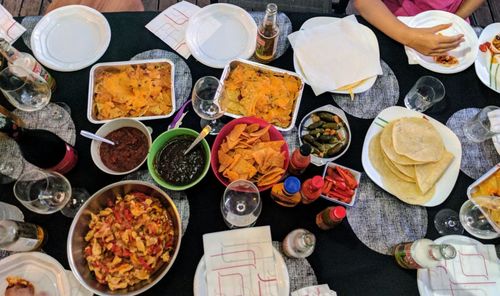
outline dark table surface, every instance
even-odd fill
[[[416,272],[399,268],[392,257],[379,254],[366,247],[355,235],[346,220],[332,231],[321,231],[315,225],[315,214],[332,204],[324,200],[319,200],[309,206],[300,205],[294,208],[284,208],[271,201],[267,191],[262,193],[263,209],[256,225],[271,225],[272,239],[281,241],[291,230],[301,227],[312,231],[317,237],[317,246],[315,251],[308,259],[316,274],[319,284],[326,283],[341,295],[418,295]],[[188,228],[183,238],[180,251],[172,268],[164,278],[143,295],[193,295],[192,283],[196,267],[203,254],[202,234],[227,230],[220,213],[219,205],[224,189],[210,170],[206,177],[197,186],[186,191],[190,205],[190,219]],[[378,38],[381,58],[392,68],[399,82],[400,94],[398,105],[403,105],[403,97],[420,76],[431,75],[441,79],[446,89],[446,105],[442,111],[428,114],[443,123],[456,111],[468,107],[481,107],[498,104],[500,95],[482,84],[476,75],[473,66],[458,74],[446,75],[431,72],[418,65],[408,65],[403,47],[377,30],[373,29]],[[172,50],[144,27],[158,13],[154,12],[104,14],[110,23],[112,34],[110,46],[99,62],[124,61],[143,51],[155,48]],[[51,101],[65,101],[71,108],[77,131],[83,129],[96,132],[100,125],[91,124],[86,117],[89,71],[89,67],[79,71],[68,73],[51,71],[58,85]],[[65,268],[69,269],[66,251],[67,234],[72,220],[59,213],[48,215],[39,215],[28,211],[14,198],[11,185],[0,185],[0,200],[19,206],[25,214],[25,220],[42,226],[48,231],[49,239],[43,250],[58,260]],[[111,176],[102,172],[93,164],[90,154],[90,140],[77,136],[76,147],[80,157],[77,166],[67,176],[74,187],[84,187],[91,193],[109,184],[121,180],[121,176]],[[363,141],[371,120],[361,119],[347,115],[352,131],[352,142],[350,148],[337,162],[362,172],[361,155]],[[461,172],[452,193],[442,205],[432,208],[427,208],[429,216],[427,238],[434,239],[439,236],[433,226],[433,217],[441,208],[450,208],[458,211],[466,198],[466,188],[474,181]],[[325,104],[335,104],[328,93],[315,97],[310,87],[305,86],[298,116],[299,120],[310,111]],[[220,77],[222,70],[208,68],[191,57],[187,61],[194,80],[206,75]],[[294,71],[291,47],[283,56],[272,62],[272,66]],[[293,24],[293,31],[298,30],[303,22],[316,15],[301,13],[287,13]],[[146,122],[154,129],[153,138],[165,131],[171,119]],[[191,110],[184,120],[184,126],[199,130],[199,117]],[[323,168],[311,166],[307,170],[303,178],[322,173]],[[29,51],[21,40],[14,44],[21,51]],[[4,100],[0,99],[2,105],[10,107]],[[209,144],[213,142],[214,137],[208,137]],[[500,243],[499,239],[485,243]]]

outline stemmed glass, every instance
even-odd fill
[[[460,222],[458,213],[450,209],[441,209],[436,215],[434,219],[434,225],[439,234],[443,235],[462,234],[464,230]]]
[[[250,227],[254,225],[261,212],[262,205],[258,188],[252,182],[245,180],[236,180],[228,185],[221,201],[221,211],[225,222],[228,227],[232,229],[233,228]]]
[[[20,176],[14,185],[14,194],[19,201],[27,208],[32,211],[41,214],[51,214],[60,211],[64,215],[68,217],[74,217],[74,215],[79,208],[88,197],[87,191],[72,189],[71,185],[67,179],[62,175],[56,172],[38,169],[36,169],[25,173]]]
[[[11,65],[0,71],[0,89],[9,102],[18,109],[29,112],[39,110],[46,106],[49,102],[51,97],[51,90],[46,81],[38,75],[22,67]]]
[[[222,129],[223,125],[218,119],[223,116],[224,113],[219,103],[219,96],[222,91],[222,85],[216,77],[210,76],[206,76],[199,79],[195,84],[193,88],[192,99],[193,109],[201,118],[200,124],[202,128],[210,124],[211,129],[210,134],[217,134]]]
[[[462,206],[460,210],[460,220],[467,232],[476,237],[483,239],[492,239],[500,237],[500,233],[497,233],[494,228],[490,223],[478,205],[474,204],[471,200],[467,200]],[[485,199],[492,198],[497,198],[497,208],[500,203],[500,198],[496,197],[477,197],[478,199],[485,198]]]

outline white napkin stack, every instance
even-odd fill
[[[312,286],[303,288],[300,289],[291,293],[291,296],[336,296],[337,294],[335,291],[331,290],[327,284],[323,284],[323,285]]]
[[[262,295],[275,296],[279,295],[278,284],[280,280],[277,276],[274,254],[269,226],[264,226],[213,233],[203,235],[204,252],[204,256],[207,269],[208,296],[225,295]]]
[[[297,58],[303,71],[315,94],[318,95],[367,78],[382,74],[378,44],[374,46],[370,39],[376,38],[370,29],[358,23],[354,16],[349,16],[335,22],[307,29],[296,31],[288,36]],[[374,38],[367,38],[370,34],[372,34]]]
[[[201,9],[200,7],[185,1],[181,1],[169,7],[148,23],[145,27],[149,30],[178,53],[186,59],[191,55],[191,53],[185,42],[185,32],[189,22],[189,18]]]
[[[490,130],[495,133],[499,133],[500,134],[500,109],[499,109],[492,111],[488,112],[487,116],[488,116],[490,123]],[[492,139],[494,145],[498,153],[500,154],[500,135],[496,135]]]
[[[26,30],[22,25],[15,21],[11,14],[0,4],[0,36],[6,40],[11,43],[15,42]]]

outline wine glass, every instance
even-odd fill
[[[40,76],[22,67],[11,65],[0,71],[0,89],[9,102],[18,109],[29,112],[39,110],[46,106],[49,102],[51,97],[51,91],[47,82]]]
[[[478,205],[474,204],[471,200],[467,200],[462,206],[460,210],[460,221],[467,232],[476,237],[483,239],[492,239],[500,237],[500,234],[496,232],[494,228],[487,219],[482,211]]]
[[[27,208],[32,211],[41,214],[50,214],[61,211],[63,215],[73,218],[79,207],[88,197],[88,193],[78,190],[72,188],[68,180],[62,175],[56,172],[38,169],[35,169],[22,174],[18,179],[14,185],[14,194],[19,201]],[[73,194],[73,189],[76,192]]]
[[[51,111],[50,109],[52,119],[58,122],[65,122],[71,118],[71,108],[66,103],[62,102],[54,102],[54,106],[52,106]]]
[[[219,103],[219,96],[222,90],[222,85],[216,77],[210,76],[206,76],[199,79],[195,84],[193,88],[192,99],[193,109],[201,118],[200,124],[202,128],[209,124],[212,128],[210,132],[211,135],[218,134],[224,125],[217,119],[223,116],[224,113]]]
[[[221,211],[225,222],[229,228],[233,228],[250,227],[254,225],[261,212],[262,205],[258,188],[252,182],[245,180],[236,180],[228,185],[221,201]]]
[[[443,209],[438,212],[434,218],[434,225],[439,234],[443,235],[462,234],[464,230],[460,222],[458,213],[450,209]]]

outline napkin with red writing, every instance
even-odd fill
[[[15,21],[12,15],[0,4],[0,37],[5,39],[10,43],[15,42],[26,30],[22,25]]]

